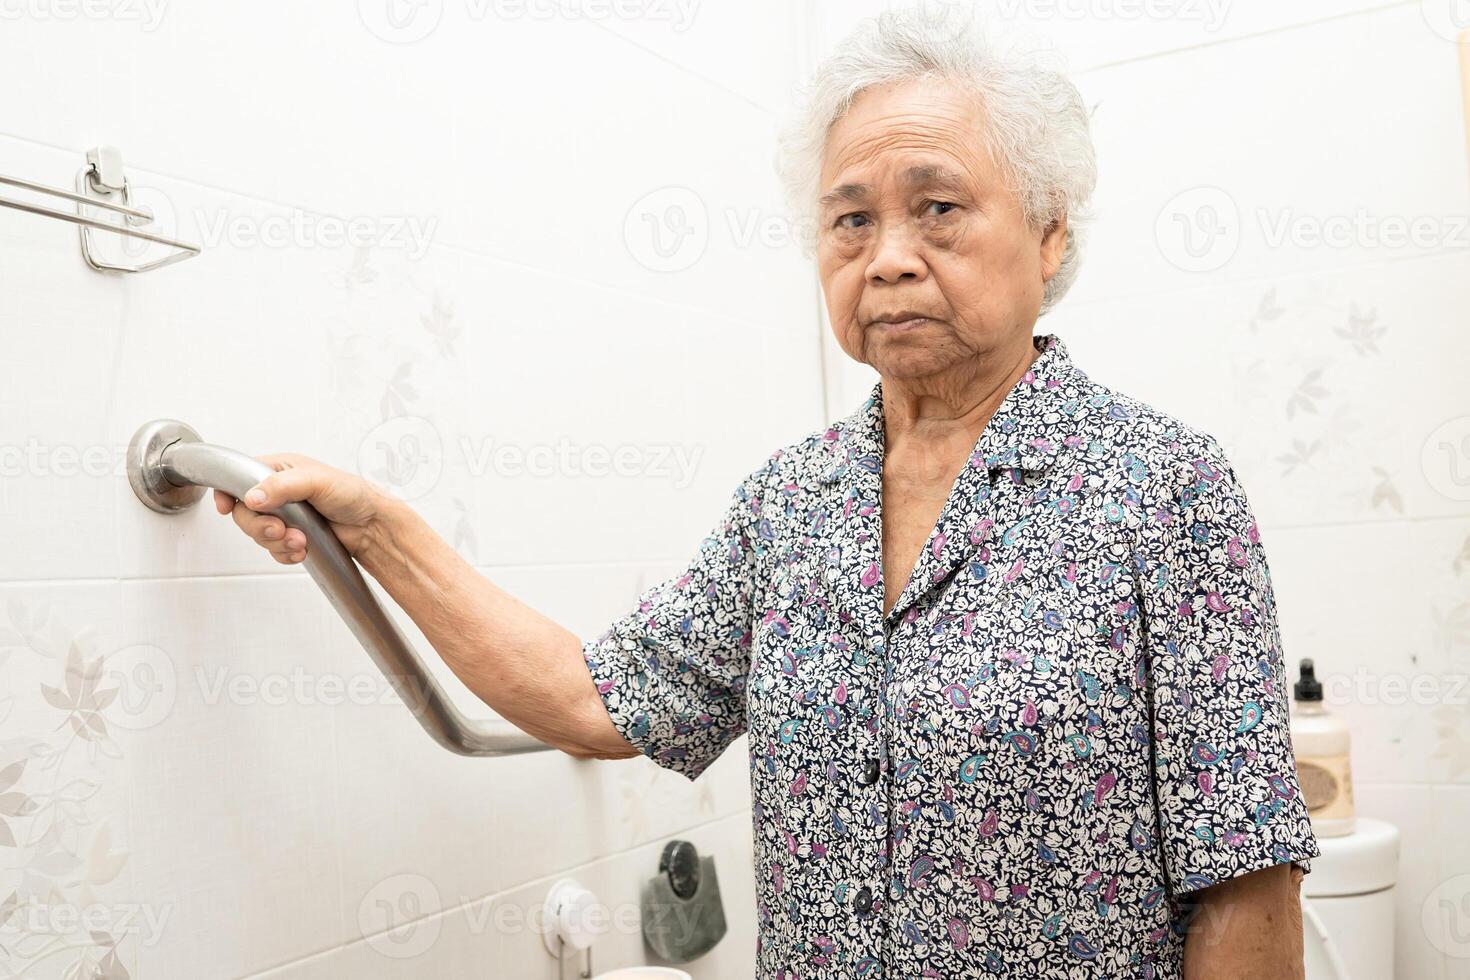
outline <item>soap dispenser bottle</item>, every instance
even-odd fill
[[[1292,689],[1294,697],[1290,719],[1290,730],[1299,781],[1315,835],[1322,837],[1347,836],[1356,829],[1349,760],[1350,734],[1347,725],[1340,717],[1328,711],[1323,704],[1322,686],[1315,676],[1314,662],[1309,658],[1300,661],[1299,678]]]

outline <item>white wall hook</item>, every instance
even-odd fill
[[[557,881],[549,890],[544,906],[543,941],[549,953],[558,960],[558,978],[563,977],[566,954],[586,950],[586,967],[579,975],[583,979],[592,977],[591,945],[601,932],[599,911],[601,906],[595,894],[574,879],[566,878]]]

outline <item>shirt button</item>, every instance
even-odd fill
[[[871,786],[877,782],[879,778],[881,770],[880,761],[876,758],[870,757],[865,761],[862,773],[860,777],[862,784]]]
[[[863,886],[856,894],[854,900],[854,907],[858,914],[866,914],[871,911],[872,903],[872,890],[867,886]]]

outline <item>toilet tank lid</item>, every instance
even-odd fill
[[[1312,871],[1303,882],[1302,893],[1311,898],[1358,895],[1380,891],[1396,884],[1399,846],[1399,831],[1394,825],[1375,819],[1358,817],[1354,833],[1340,837],[1317,837],[1322,856],[1311,860]]]

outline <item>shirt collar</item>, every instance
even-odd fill
[[[1013,468],[1029,471],[1046,469],[1063,447],[1055,425],[1075,411],[1064,408],[1066,402],[1078,395],[1072,382],[1080,377],[1061,338],[1053,333],[1033,337],[1034,345],[1040,353],[1025,375],[1013,386],[983,430],[969,459],[973,469],[983,465],[990,470]],[[829,454],[820,478],[823,483],[834,482],[850,473],[873,475],[881,472],[884,438],[881,379],[861,407],[823,433]]]

